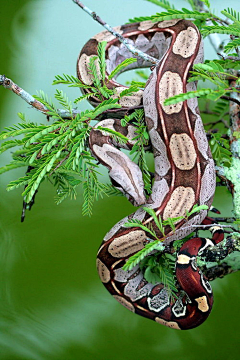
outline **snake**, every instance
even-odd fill
[[[219,226],[211,227],[212,239],[195,237],[186,241],[177,253],[175,271],[179,289],[179,295],[176,300],[172,300],[164,284],[148,282],[138,264],[130,270],[122,270],[128,259],[153,240],[147,236],[145,231],[138,227],[127,228],[124,224],[130,220],[140,221],[144,226],[151,225],[158,232],[159,240],[168,247],[176,240],[182,239],[194,231],[197,225],[210,222],[205,208],[187,218],[179,220],[175,225],[175,231],[168,225],[165,230],[165,236],[156,229],[153,217],[144,209],[147,207],[152,209],[164,220],[183,216],[196,205],[206,205],[210,209],[214,196],[216,183],[215,167],[202,121],[196,97],[170,105],[164,105],[165,100],[172,96],[196,90],[196,82],[188,82],[189,74],[194,64],[203,62],[203,42],[198,29],[190,20],[174,19],[159,22],[145,21],[119,26],[113,29],[121,34],[131,44],[142,51],[158,59],[157,65],[151,68],[151,73],[144,88],[121,97],[119,95],[127,87],[117,82],[116,78],[108,79],[109,73],[126,59],[135,56],[114,36],[106,30],[92,37],[82,48],[77,61],[77,75],[83,84],[87,85],[82,91],[87,94],[89,86],[93,86],[94,80],[89,65],[92,57],[98,57],[98,43],[106,41],[105,59],[106,63],[106,86],[114,91],[113,98],[117,98],[121,107],[93,126],[89,136],[89,146],[94,157],[107,168],[113,185],[122,192],[133,205],[138,207],[136,211],[119,221],[105,236],[97,254],[97,268],[100,279],[108,291],[119,303],[132,312],[174,329],[188,330],[198,326],[204,322],[210,313],[213,305],[213,293],[207,278],[202,274],[196,263],[197,256],[205,249],[218,243],[223,240],[223,234]],[[122,133],[128,138],[128,142],[120,146],[130,151],[134,144],[136,133],[136,126],[130,123],[122,127],[120,119],[122,112],[143,107],[146,122],[154,158],[154,179],[151,195],[147,196],[144,190],[144,184],[141,170],[120,147],[110,132],[106,134],[99,126]],[[127,66],[126,70],[150,67],[151,63],[136,56],[136,62]],[[88,96],[89,102],[96,107],[101,101],[98,97]]]

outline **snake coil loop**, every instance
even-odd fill
[[[188,20],[175,20],[152,23],[148,21],[120,26],[116,30],[129,40],[137,48],[161,60],[151,74],[144,90],[120,98],[119,103],[123,109],[143,105],[146,121],[153,150],[155,166],[155,176],[151,196],[146,200],[141,170],[126,155],[114,146],[110,135],[98,129],[99,125],[122,133],[130,139],[125,148],[132,148],[135,128],[131,123],[126,127],[122,127],[119,120],[115,118],[103,120],[92,129],[90,136],[90,145],[93,155],[106,167],[113,182],[129,199],[135,206],[144,205],[152,209],[165,220],[170,217],[182,216],[196,205],[211,205],[215,190],[215,171],[214,164],[200,116],[196,98],[175,104],[166,106],[164,102],[168,97],[196,89],[196,83],[186,83],[193,64],[203,61],[203,47],[201,37],[196,26]],[[174,304],[170,301],[168,292],[162,284],[152,284],[146,281],[138,265],[126,272],[122,268],[129,257],[143,248],[147,241],[145,232],[138,228],[127,228],[123,225],[129,219],[136,219],[147,225],[154,220],[140,207],[136,212],[119,221],[106,235],[97,255],[97,267],[101,281],[117,301],[133,312],[175,329],[191,329],[201,324],[210,313],[213,301],[212,291],[209,284],[196,266],[196,257],[200,251],[221,241],[223,237],[219,228],[214,228],[212,240],[201,238],[190,239],[180,249],[176,263],[176,276],[183,291]],[[132,55],[114,36],[105,31],[88,40],[80,53],[77,64],[78,77],[87,85],[93,85],[93,79],[88,67],[91,58],[97,55],[97,46],[100,41],[107,41],[106,54],[106,84],[111,89],[115,89],[116,97],[125,87],[113,80],[108,79],[108,74],[121,62]],[[174,232],[170,228],[166,230],[165,244],[171,244],[174,240],[181,239],[193,231],[193,225],[201,224],[207,215],[206,209],[192,215],[187,221],[179,221]],[[151,66],[141,59],[129,65],[127,69]],[[99,99],[91,97],[90,102],[95,106],[99,104]]]

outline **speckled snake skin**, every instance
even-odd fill
[[[90,146],[94,156],[109,169],[109,173],[114,185],[120,189],[135,206],[143,205],[154,209],[163,219],[185,215],[186,210],[190,211],[195,204],[210,206],[215,192],[215,169],[200,116],[196,98],[165,107],[164,100],[173,95],[196,89],[196,83],[186,83],[193,64],[202,61],[203,53],[202,42],[198,29],[189,21],[177,19],[155,23],[148,21],[120,26],[116,29],[139,49],[160,60],[148,79],[145,89],[121,98],[119,102],[123,109],[143,105],[155,161],[155,176],[151,196],[146,200],[141,170],[128,157],[116,147],[110,135],[97,129],[99,125],[121,132],[130,139],[127,148],[132,147],[135,127],[131,125],[123,128],[117,118],[103,120],[94,127],[90,135]],[[167,291],[162,284],[151,284],[146,281],[138,265],[130,271],[124,271],[122,267],[130,256],[143,248],[149,241],[144,231],[138,228],[125,228],[124,223],[131,219],[139,219],[144,225],[154,221],[141,207],[136,212],[118,222],[106,235],[97,255],[97,266],[100,278],[107,289],[118,302],[133,312],[175,329],[191,329],[201,324],[210,313],[213,300],[211,287],[199,270],[196,265],[196,257],[199,251],[222,240],[218,228],[212,229],[213,239],[196,238],[188,240],[179,251],[176,262],[176,276],[182,290],[177,301],[171,303]],[[79,55],[77,66],[78,78],[90,86],[93,82],[88,66],[91,57],[97,55],[97,46],[100,41],[107,40],[106,61],[106,76],[121,62],[133,55],[115,38],[105,30],[88,41]],[[170,244],[177,239],[181,239],[193,231],[192,225],[199,224],[206,218],[207,210],[202,210],[189,218],[178,222],[174,234],[168,226],[164,243]],[[106,81],[108,87],[115,90],[116,96],[125,88],[114,80]],[[146,62],[138,58],[137,62],[130,65],[128,69],[150,66]],[[99,103],[98,99],[90,98],[90,102],[95,106]]]

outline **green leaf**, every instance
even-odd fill
[[[203,2],[209,9],[211,5],[210,4],[209,0],[201,0],[201,2]]]
[[[20,186],[24,186],[28,184],[30,177],[28,174],[27,176],[21,177],[18,179],[10,182],[7,186],[7,191],[8,191],[19,188]]]
[[[135,266],[142,260],[151,252],[154,250],[158,250],[161,251],[164,249],[164,245],[158,240],[156,240],[154,241],[149,243],[141,250],[129,258],[128,260],[123,267],[123,270],[128,271],[126,270],[130,270]]]
[[[47,161],[42,163],[39,167],[34,169],[30,172],[32,175],[22,195],[27,197],[26,198],[25,200],[27,204],[28,203],[32,200],[32,198],[34,195],[40,184],[45,177],[51,170],[54,165],[55,162],[61,155],[62,150],[56,150],[49,156]]]
[[[114,95],[114,90],[112,89],[108,89],[106,85],[104,85],[97,90],[102,94],[104,98],[108,99],[109,98],[113,95]]]
[[[194,71],[190,72],[196,75],[198,71],[198,75],[203,76],[210,81],[217,85],[219,84],[223,84],[224,86],[228,87],[228,83],[224,79],[229,76],[229,73],[225,71],[225,70],[218,61],[207,61],[203,64],[199,63],[194,65]]]
[[[230,53],[228,52],[234,51],[238,48],[240,47],[240,39],[238,38],[236,39],[235,39],[227,43],[224,47],[224,52],[226,53]]]
[[[205,88],[207,89],[200,89],[195,91],[191,91],[186,93],[182,93],[169,98],[164,101],[164,105],[170,105],[175,104],[179,102],[187,100],[191,98],[198,97],[202,97],[214,93],[218,93],[218,91],[210,88]]]
[[[30,144],[35,142],[40,138],[48,134],[49,133],[54,131],[60,128],[61,126],[61,124],[59,123],[55,123],[55,124],[48,126],[43,126],[43,129],[40,128],[41,129],[39,132],[39,128],[37,128],[34,130],[36,130],[36,134],[33,135],[35,136],[30,137],[30,139],[26,142],[25,147],[28,147]]]
[[[143,82],[133,80],[132,82],[131,80],[130,86],[135,86],[139,89],[144,88],[146,84]]]
[[[33,97],[44,105],[48,110],[47,114],[53,118],[58,120],[63,121],[63,120],[58,112],[58,110],[53,103],[44,92],[45,91],[40,90],[37,94],[38,95],[33,95]]]
[[[89,68],[89,72],[93,77],[93,81],[95,86],[98,88],[101,86],[101,82],[100,80],[101,74],[99,72],[99,68],[97,68],[98,62],[98,58],[97,56],[93,56],[91,57],[90,58],[88,68]]]
[[[76,77],[71,75],[63,74],[62,76],[58,75],[55,76],[55,79],[52,84],[54,85],[61,84],[65,84],[70,86],[68,87],[76,87],[91,88],[91,86],[85,84],[80,80]]]
[[[123,196],[123,193],[119,190],[115,188],[112,184],[101,184],[102,186],[102,193],[103,191],[104,195],[109,196]]]
[[[98,129],[102,131],[107,133],[108,134],[114,135],[114,136],[117,140],[118,141],[125,143],[126,143],[130,140],[128,138],[119,132],[113,130],[109,128],[101,127],[103,126],[98,126],[94,128],[97,129]]]
[[[132,219],[128,221],[128,222],[124,224],[124,227],[129,228],[134,227],[138,227],[140,228],[151,235],[152,237],[157,238],[156,233],[152,231],[147,227],[142,224],[142,222],[135,219]],[[158,240],[157,240],[158,242],[160,241]]]
[[[74,102],[75,104],[82,101],[83,100],[90,98],[92,95],[93,97],[93,93],[87,93],[75,99]]]
[[[0,167],[0,174],[2,174],[8,171],[21,167],[26,166],[26,163],[18,161],[14,161],[9,164],[2,167]]]
[[[227,113],[229,112],[229,102],[227,100],[221,99],[218,101],[217,102],[212,111],[217,114],[218,119],[219,119],[223,118],[226,114]]]
[[[207,98],[213,101],[217,101],[221,96],[225,95],[225,94],[227,90],[223,89],[220,88],[220,89],[207,95]]]
[[[170,254],[164,253],[156,252],[150,256],[145,257],[140,263],[139,267],[143,273],[146,280],[154,284],[158,283],[162,283],[164,287],[169,291],[169,297],[174,297],[175,299],[178,292],[175,283],[176,283],[175,274],[175,269],[176,257]]]
[[[161,232],[163,235],[164,237],[164,230],[161,218],[157,216],[155,211],[153,209],[145,207],[142,208],[153,218],[153,219],[158,228]]]
[[[227,8],[229,9],[225,9],[221,11],[221,13],[234,22],[236,22],[240,24],[240,13],[235,10],[231,9],[233,8]]]
[[[200,212],[202,210],[207,210],[210,208],[206,205],[199,205],[195,204],[190,212],[186,211],[186,216],[189,217],[195,213]]]
[[[145,147],[148,143],[149,137],[146,126],[144,118],[144,113],[142,109],[138,109],[129,115],[124,117],[121,121],[122,126],[126,126],[127,123],[131,121],[136,128],[135,132],[136,136],[134,138],[135,142],[131,151],[130,150],[130,155],[133,155],[133,161],[137,161],[137,163],[143,175],[144,186],[147,194],[151,194],[151,177],[149,172],[148,165],[146,159],[146,154]]]
[[[118,104],[118,99],[114,99],[110,98],[112,99],[108,99],[102,102],[93,110],[92,115],[93,115],[92,118],[93,119],[95,118],[103,112],[110,109],[115,108],[121,108],[121,105]]]
[[[144,70],[140,70],[142,69],[138,70],[137,69],[136,74],[142,78],[143,80],[147,81],[149,77],[149,73],[148,73]]]
[[[69,111],[71,117],[72,113],[72,106],[71,101],[70,103],[66,94],[64,94],[62,90],[58,90],[57,88],[55,95],[55,97],[62,106],[68,111]]]
[[[120,93],[119,96],[121,98],[125,96],[130,95],[135,92],[139,91],[139,88],[136,86],[129,86],[131,87],[127,88]]]
[[[15,137],[21,135],[25,133],[29,133],[29,131],[30,131],[28,127],[21,129],[13,129],[9,131],[4,131],[0,133],[0,140],[3,140],[10,137]],[[32,131],[37,131],[38,129],[36,126],[35,128],[31,128]],[[19,125],[21,125],[20,123]]]
[[[225,75],[227,75],[229,74],[225,72],[223,67],[218,63],[213,61],[209,61],[206,63],[200,63],[195,65],[194,68],[195,69],[200,69],[204,70],[208,72],[215,73],[221,73]]]
[[[107,42],[105,41],[99,42],[97,51],[98,53],[98,59],[100,70],[102,82],[103,81],[105,80],[106,69],[106,65],[105,56]]]
[[[2,145],[1,143],[0,150],[0,154],[11,148],[15,147],[16,146],[20,146],[24,144],[24,141],[22,140],[18,140],[17,139],[13,140],[5,141]]]
[[[221,138],[221,134],[219,133],[215,133],[217,134],[212,133],[211,135],[212,137],[209,143],[212,154],[215,161],[217,165],[221,166],[223,165],[227,167],[231,166],[231,152],[227,149],[229,148],[229,144],[228,140]]]
[[[201,30],[202,35],[205,37],[213,33],[225,34],[239,36],[240,28],[237,27],[232,25],[226,26],[219,26],[221,25],[215,26],[215,25],[213,26],[203,26]]]
[[[17,113],[17,114],[20,119],[25,123],[26,123],[26,121],[25,114],[24,114],[20,112]]]
[[[160,278],[159,274],[155,273],[157,272],[152,271],[152,268],[153,267],[149,266],[145,269],[144,274],[144,278],[145,278],[147,282],[154,284],[155,284],[160,282]]]
[[[236,139],[240,139],[240,131],[235,131],[234,130],[233,135]]]
[[[87,179],[84,183],[83,181],[83,194],[84,202],[82,208],[82,212],[83,216],[87,216],[85,215],[91,216],[92,214],[93,200],[94,202],[93,191],[93,185],[90,177],[87,177]]]
[[[167,12],[162,12],[152,16],[151,19],[154,21],[160,21],[176,19],[194,19],[205,20],[212,17],[210,13],[203,13],[196,11],[189,10],[184,8],[182,8],[182,10],[169,9]]]
[[[116,66],[116,67],[108,76],[108,78],[109,80],[113,78],[118,74],[123,71],[126,70],[126,67],[131,64],[137,61],[137,59],[135,58],[128,58],[124,60],[123,61],[123,62]]]

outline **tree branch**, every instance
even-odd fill
[[[121,34],[116,31],[109,25],[103,20],[93,11],[91,10],[78,0],[74,0],[72,1],[76,4],[87,13],[96,21],[100,24],[115,37],[119,39],[119,41],[125,45],[128,49],[131,52],[136,56],[138,56],[142,58],[142,59],[155,65],[159,62],[159,60],[139,50],[131,44],[129,43],[127,39],[122,36]]]
[[[14,93],[19,96],[32,107],[39,111],[48,116],[49,111],[47,107],[39,101],[37,100],[30,94],[4,75],[0,75],[0,83],[4,88],[8,89]],[[71,118],[81,112],[80,110],[73,109],[72,114],[66,110],[60,109],[58,109],[58,113],[62,118],[67,119]]]
[[[4,88],[8,89],[14,93],[19,96],[30,105],[43,113],[47,113],[48,111],[48,109],[41,103],[37,100],[31,95],[16,84],[10,79],[5,77],[5,75],[0,75],[0,86],[1,84]]]
[[[218,245],[204,251],[202,255],[204,258],[204,262],[208,263],[207,265],[200,266],[202,271],[208,279],[210,281],[211,281],[217,278],[222,278],[227,275],[240,269],[239,253],[240,247],[240,237],[232,236],[232,235],[227,237],[226,241],[219,244]],[[212,263],[210,267],[210,263]]]

